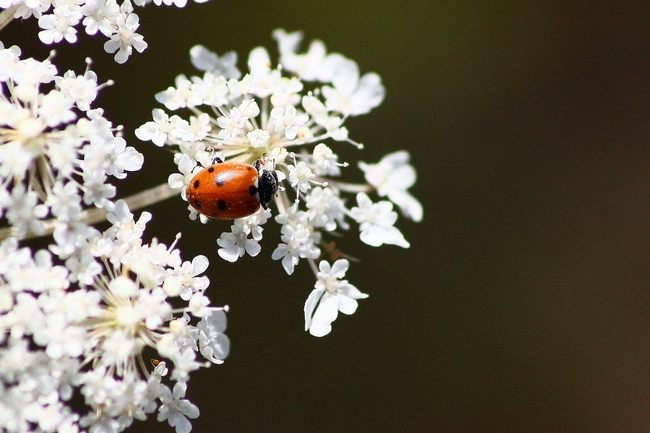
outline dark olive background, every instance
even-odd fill
[[[216,1],[190,5],[184,9],[147,7],[138,11],[149,48],[119,67],[101,50],[104,39],[82,36],[79,45],[57,45],[59,69],[83,70],[82,56],[91,55],[101,80],[116,79],[116,85],[102,91],[99,102],[110,120],[125,125],[128,141],[146,154],[145,169],[119,184],[121,195],[163,182],[174,168],[169,154],[133,138],[133,129],[149,119],[156,92],[171,86],[177,73],[194,74],[187,50],[199,42],[221,53],[235,48],[243,62],[251,48],[263,44],[275,53],[272,29],[305,30],[307,40],[322,38],[329,48],[357,60],[362,71],[378,71],[387,89],[386,101],[370,115],[348,121],[351,137],[366,144],[364,152],[336,145],[349,161],[375,161],[392,149],[409,149],[420,177],[412,191],[424,204],[425,218],[420,225],[400,218],[398,225],[412,245],[408,250],[390,246],[373,249],[348,236],[338,246],[363,259],[346,277],[369,296],[352,317],[339,317],[330,336],[318,340],[303,331],[302,307],[314,280],[304,261],[290,278],[269,257],[278,241],[278,230],[269,223],[260,256],[230,265],[217,257],[215,240],[228,223],[194,225],[187,218],[184,204],[177,197],[149,209],[155,215],[147,233],[169,244],[179,230],[184,258],[203,253],[211,259],[209,294],[215,303],[231,305],[228,331],[233,349],[225,364],[194,374],[187,394],[202,409],[193,432],[641,432],[650,431],[650,229],[650,11],[647,2],[618,5],[597,2],[279,1]],[[5,43],[20,42],[26,52],[43,58],[48,50],[26,44],[36,38],[34,21],[11,24],[0,36]],[[154,422],[134,424],[134,429],[167,431]],[[348,171],[358,180],[359,173],[353,166]]]

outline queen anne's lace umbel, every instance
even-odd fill
[[[45,216],[54,216],[55,252],[62,258],[67,258],[79,248],[75,246],[77,231],[83,226],[84,206],[111,210],[116,189],[110,182],[111,178],[124,179],[128,172],[140,170],[145,157],[127,143],[119,134],[120,129],[104,117],[102,108],[90,108],[98,93],[107,84],[98,84],[96,74],[88,68],[82,76],[70,70],[60,76],[51,60],[20,59],[20,50],[16,45],[5,49],[0,41],[0,158],[0,217],[6,217],[19,239],[29,231],[39,235],[46,230]]]
[[[50,251],[40,250],[32,255],[28,248],[19,248],[15,238],[9,238],[0,244],[0,430],[14,432],[39,431],[79,431],[79,427],[92,431],[122,431],[136,419],[141,421],[157,410],[159,421],[168,420],[178,433],[187,433],[192,429],[188,418],[197,418],[199,409],[184,398],[190,372],[213,363],[222,363],[229,351],[229,342],[225,334],[226,318],[224,309],[211,307],[204,293],[209,283],[207,277],[199,275],[208,267],[207,257],[199,256],[190,262],[182,262],[178,249],[155,242],[146,245],[141,239],[145,224],[152,216],[145,212],[136,222],[123,201],[118,201],[109,217],[114,226],[102,233],[88,227],[85,264],[73,257],[61,265],[54,265]],[[86,414],[70,407],[70,398],[80,393],[87,408]],[[175,382],[171,391],[169,381]],[[206,360],[198,360],[198,353]]]
[[[116,202],[113,179],[123,179],[128,172],[140,170],[144,157],[121,137],[121,128],[113,125],[93,103],[103,86],[89,66],[81,75],[69,70],[61,76],[50,60],[21,59],[20,48],[0,46],[0,218],[6,227],[0,228],[0,431],[119,432],[157,412],[158,421],[166,421],[180,433],[188,433],[200,410],[185,397],[191,371],[223,362],[230,350],[226,330],[226,307],[212,307],[208,298],[207,257],[201,255],[184,262],[174,240],[170,247],[155,240],[143,242],[143,234],[152,215],[145,211],[136,220],[126,202],[144,206],[141,194]],[[296,52],[303,35],[279,30],[273,33],[279,44],[279,66],[273,67],[267,50],[257,47],[248,56],[248,74],[239,73],[235,52],[220,56],[199,45],[189,52],[193,63],[204,74],[200,77],[178,76],[174,85],[156,96],[168,111],[190,111],[188,119],[154,108],[152,120],[136,130],[137,137],[172,149],[178,169],[155,195],[160,200],[174,188],[185,200],[185,190],[192,177],[218,157],[226,161],[250,163],[261,159],[264,169],[275,172],[280,185],[271,207],[237,220],[216,239],[219,256],[228,262],[260,254],[264,226],[271,219],[281,225],[280,240],[271,255],[289,275],[305,260],[314,272],[316,283],[304,306],[305,329],[317,337],[328,335],[339,312],[353,315],[360,299],[368,297],[345,279],[350,262],[334,243],[346,230],[357,229],[361,240],[372,247],[387,244],[408,248],[409,244],[395,224],[399,213],[415,221],[422,220],[422,206],[408,191],[417,178],[406,151],[394,151],[375,163],[357,162],[367,183],[356,184],[340,180],[349,164],[341,161],[334,149],[337,145],[363,146],[350,138],[345,123],[349,117],[367,114],[383,102],[385,90],[377,73],[360,74],[357,63],[337,53],[327,53],[323,42],[313,41],[305,54]],[[101,32],[111,39],[104,46],[121,63],[133,52],[147,46],[135,31],[139,23],[128,0],[119,5],[112,0],[65,2],[0,0],[0,8],[17,16],[39,18],[42,42],[76,41],[76,26],[82,23],[90,34]],[[53,236],[46,249],[33,250],[21,243],[27,237],[49,234]],[[102,233],[91,224],[105,218],[112,225]],[[208,220],[189,206],[191,219]],[[387,199],[373,202],[372,195]],[[172,1],[182,7],[186,0]],[[333,262],[321,259],[327,253]]]
[[[159,109],[153,109],[153,119],[136,130],[137,137],[174,150],[174,159],[180,172],[169,176],[169,185],[180,192],[184,201],[187,186],[196,173],[210,165],[216,157],[228,162],[252,163],[261,159],[266,170],[275,170],[281,185],[274,201],[277,211],[261,208],[256,214],[236,220],[217,240],[218,254],[231,263],[247,254],[253,257],[260,253],[263,225],[271,218],[281,225],[281,240],[270,256],[280,262],[287,274],[292,274],[301,260],[307,260],[319,280],[305,305],[305,329],[318,336],[329,333],[337,312],[352,314],[356,309],[356,299],[367,297],[345,281],[335,284],[332,279],[342,278],[350,263],[346,260],[338,260],[331,266],[320,258],[327,251],[335,259],[344,255],[333,246],[333,238],[350,227],[350,222],[357,223],[361,241],[372,246],[391,244],[406,248],[410,245],[394,225],[399,215],[392,209],[395,204],[404,216],[417,221],[422,220],[422,206],[408,191],[417,178],[406,151],[398,151],[387,155],[377,164],[359,162],[358,166],[364,173],[367,184],[353,184],[339,179],[348,163],[340,161],[332,146],[343,144],[364,148],[349,137],[345,121],[350,117],[366,114],[381,104],[386,93],[378,74],[372,72],[361,75],[357,63],[337,53],[328,53],[322,41],[313,41],[305,54],[296,52],[303,34],[278,30],[273,33],[279,45],[280,56],[278,66],[274,67],[267,50],[261,47],[252,50],[247,60],[248,72],[244,75],[236,68],[237,56],[233,51],[220,57],[203,46],[196,46],[190,52],[192,63],[203,72],[203,76],[177,76],[175,85],[155,96],[171,113],[183,109],[190,112],[188,119]],[[189,205],[190,218],[207,222],[208,218]],[[372,202],[369,193],[375,193],[389,200]],[[345,194],[354,194],[356,205],[350,205]]]
[[[87,35],[95,35],[99,33],[108,39],[104,44],[104,50],[108,53],[114,54],[114,60],[118,63],[125,63],[132,54],[134,50],[140,53],[144,51],[148,45],[143,36],[137,32],[139,25],[139,17],[134,11],[133,5],[142,7],[148,4],[174,6],[181,8],[187,4],[187,0],[134,0],[132,4],[131,0],[77,0],[73,1],[57,0],[0,0],[0,10],[4,10],[0,16],[0,24],[14,18],[26,19],[32,17],[38,20],[38,24],[41,29],[38,36],[43,43],[48,45],[65,41],[72,44],[76,43],[78,38],[77,33],[78,28],[83,26]],[[196,3],[202,3],[208,0],[195,0]],[[11,15],[6,17],[1,15]]]
[[[184,398],[191,371],[223,362],[229,351],[224,308],[212,307],[205,293],[210,281],[202,274],[208,267],[208,259],[202,255],[184,263],[175,245],[142,242],[142,236],[151,214],[144,212],[136,222],[125,201],[112,202],[116,189],[109,181],[141,168],[144,156],[128,145],[99,109],[90,108],[102,86],[89,68],[82,76],[69,71],[60,76],[50,60],[21,59],[19,47],[4,48],[0,42],[0,217],[6,225],[0,244],[0,431],[119,432],[157,411],[159,421],[167,421],[180,433],[191,431],[189,419],[198,417],[198,408]],[[35,251],[18,243],[26,236],[52,233],[53,242],[45,249]],[[102,233],[88,223],[88,211],[106,212],[111,227]],[[74,396],[81,397],[85,406],[70,404]]]

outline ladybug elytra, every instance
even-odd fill
[[[217,157],[214,164],[203,169],[194,176],[187,187],[186,196],[189,203],[200,213],[211,219],[230,220],[248,216],[256,212],[261,206],[266,210],[278,190],[278,177],[274,170],[263,169],[261,160],[255,161],[254,165],[230,162],[224,162]]]

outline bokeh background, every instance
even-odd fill
[[[261,256],[231,265],[219,259],[215,240],[228,223],[191,224],[182,201],[175,198],[147,209],[155,215],[146,234],[169,244],[178,231],[184,232],[180,245],[186,259],[202,253],[211,258],[210,294],[215,303],[230,304],[229,324],[232,352],[226,363],[195,374],[187,394],[201,409],[194,432],[650,432],[650,8],[647,2],[578,2],[304,1],[213,0],[205,4],[189,4],[185,9],[148,7],[138,12],[149,48],[120,67],[102,49],[103,39],[82,35],[77,46],[57,45],[59,69],[84,70],[83,56],[92,56],[101,80],[114,79],[117,84],[103,91],[98,102],[113,122],[124,125],[128,141],[146,154],[145,168],[118,185],[122,195],[163,182],[174,167],[169,154],[134,138],[133,129],[150,119],[155,93],[168,87],[178,73],[194,74],[187,51],[199,42],[220,53],[235,49],[243,62],[251,48],[263,44],[275,53],[272,29],[305,30],[306,40],[323,39],[329,48],[356,60],[363,72],[378,71],[387,89],[386,101],[370,115],[348,121],[351,137],[367,145],[362,152],[338,146],[348,159],[372,162],[394,149],[409,149],[419,176],[413,192],[424,204],[425,218],[420,225],[401,218],[398,225],[412,245],[408,250],[387,246],[374,250],[349,236],[338,246],[363,260],[353,266],[346,277],[369,296],[354,315],[338,318],[330,335],[320,340],[303,331],[302,307],[314,279],[305,262],[291,278],[269,257],[278,241],[278,231],[268,223]],[[49,49],[35,45],[37,26],[31,21],[12,24],[0,34],[5,44],[20,43],[25,54],[45,58]],[[173,431],[154,422],[134,424],[134,431]]]

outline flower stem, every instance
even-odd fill
[[[374,191],[374,187],[369,184],[358,184],[340,181],[328,178],[326,180],[329,185],[334,185],[340,189],[346,192],[355,193],[364,192],[369,193]]]
[[[159,185],[132,195],[123,199],[127,204],[131,211],[137,210],[164,200],[178,194],[178,191],[171,188],[166,182]],[[81,221],[87,224],[94,224],[106,220],[107,210],[98,208],[91,208],[83,211]],[[20,239],[27,239],[51,235],[57,224],[56,217],[43,222],[45,230],[43,234],[37,234],[29,231]],[[16,232],[15,227],[7,227],[0,229],[0,240],[3,240],[11,236],[15,236]]]
[[[22,3],[11,8],[3,10],[0,14],[0,30],[1,30],[9,23],[14,19],[14,15],[15,13],[21,5]]]

